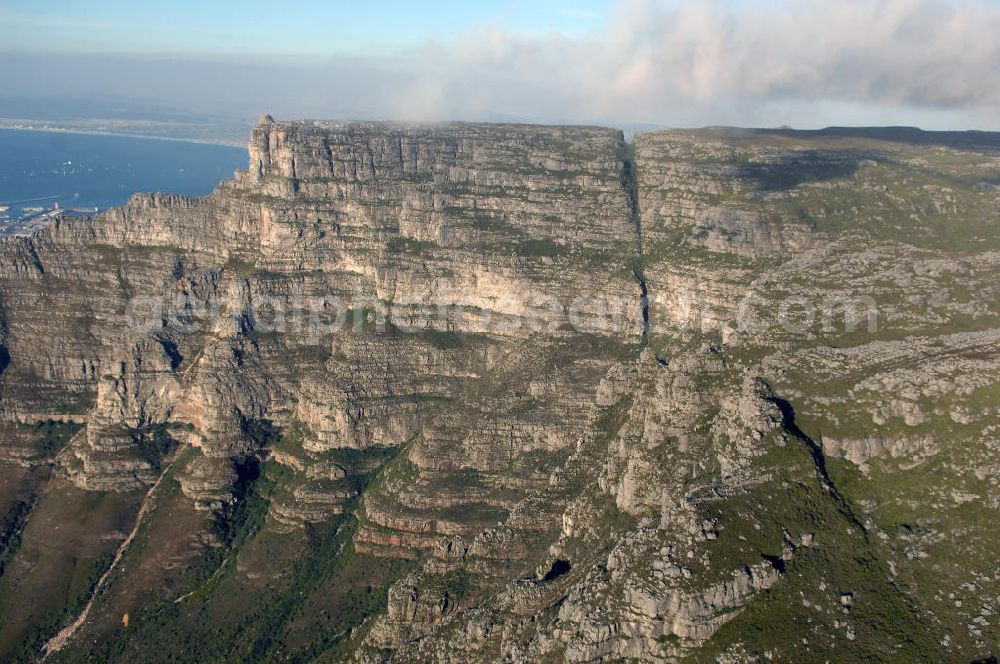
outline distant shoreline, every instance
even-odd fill
[[[229,146],[207,137],[156,136],[157,126],[149,125],[150,132],[128,133],[135,125],[121,125],[126,131],[101,131],[119,126],[64,127],[21,121],[14,123],[0,121],[0,205],[6,207],[0,223],[0,235],[7,236],[21,233],[46,224],[52,215],[92,215],[99,211],[125,205],[135,192],[166,192],[189,196],[205,196],[246,165],[246,147]]]
[[[12,126],[4,122],[0,122],[0,130],[27,132],[82,135],[103,136],[179,142],[207,145],[214,145],[237,148],[246,148],[246,144],[234,141],[216,140],[193,138],[171,137],[159,135],[126,133],[118,132],[55,127],[34,127]]]

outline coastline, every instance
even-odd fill
[[[53,217],[89,215],[126,204],[133,193],[162,191],[194,196],[207,195],[224,179],[245,165],[247,147],[209,139],[163,136],[48,126],[40,127],[21,122],[18,126],[0,125],[0,142],[11,149],[0,161],[0,205],[6,208],[0,218],[0,236],[27,235],[49,226]],[[74,164],[67,171],[57,164]]]
[[[35,127],[13,126],[8,124],[9,120],[0,120],[0,130],[28,132],[101,136],[180,142],[208,145],[214,145],[237,148],[246,148],[246,142],[229,141],[222,139],[211,139],[174,137],[151,134],[144,134],[108,131],[90,130],[79,128],[47,127]],[[250,127],[247,132],[249,136]]]

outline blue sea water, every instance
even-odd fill
[[[100,210],[123,204],[136,192],[158,192],[200,195],[208,194],[220,180],[232,177],[234,170],[247,167],[246,149],[226,146],[141,138],[0,129],[0,229],[39,212],[36,208],[53,209],[57,201],[62,209]]]

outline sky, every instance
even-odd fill
[[[84,100],[250,118],[265,110],[278,117],[520,121],[669,126],[739,125],[743,126],[912,125],[941,129],[1000,129],[1000,0],[579,0],[403,2],[399,0],[263,2],[259,0],[154,2],[42,0],[19,2],[0,0],[0,94],[28,99]]]
[[[9,49],[36,52],[95,52],[260,55],[380,55],[398,53],[429,41],[445,41],[487,26],[502,27],[519,34],[540,34],[550,31],[579,35],[602,26],[613,3],[605,0],[547,0],[503,2],[488,0],[437,0],[432,2],[372,1],[243,0],[239,2],[182,0],[167,2],[144,2],[121,0],[85,3],[71,0],[39,0],[29,3],[0,1],[0,39]]]

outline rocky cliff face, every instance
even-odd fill
[[[151,194],[92,218],[62,218],[31,237],[0,240],[0,650],[13,660],[155,657],[213,660],[496,661],[711,660],[744,661],[976,659],[995,649],[996,553],[980,526],[995,518],[997,288],[998,142],[990,135],[927,134],[917,144],[892,134],[712,131],[641,134],[632,145],[610,129],[506,125],[277,122],[265,117],[252,133],[248,167],[203,199]],[[961,540],[961,560],[947,552]]]

